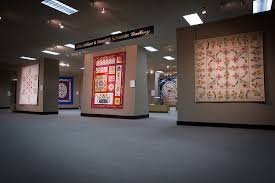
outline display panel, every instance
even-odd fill
[[[73,104],[73,78],[71,77],[60,77],[59,80],[59,99],[58,97],[59,104],[65,105],[68,104]]]
[[[175,77],[167,77],[165,78],[160,78],[159,81],[159,89],[161,100],[164,104],[171,106],[175,106],[177,102],[177,78]]]
[[[36,65],[27,66],[22,68],[21,73],[20,89],[19,98],[19,104],[24,105],[37,105],[38,103],[38,94],[39,68],[39,64],[34,64]]]
[[[124,85],[125,65],[126,67],[125,60],[126,52],[121,52],[120,53],[116,53],[102,56],[94,57],[93,62],[93,87],[92,94],[93,92],[92,99],[92,108],[123,108]]]
[[[199,40],[195,41],[195,101],[198,102],[265,102],[264,79],[263,50],[263,39],[262,32],[253,32],[251,33],[245,33],[221,37]]]

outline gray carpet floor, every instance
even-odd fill
[[[0,183],[106,183],[175,183],[275,183],[275,131],[270,131],[220,128],[176,126],[175,120],[169,118],[154,117],[150,119],[136,120],[127,120],[79,117],[79,111],[60,111],[59,115],[44,116],[28,114],[11,113],[7,110],[0,110]]]

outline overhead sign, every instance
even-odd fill
[[[140,28],[138,29],[129,31],[114,35],[107,36],[105,37],[99,38],[92,40],[86,41],[79,43],[75,44],[75,50],[79,50],[91,47],[94,47],[109,44],[113,42],[117,42],[125,40],[133,39],[151,35],[155,34],[154,33],[154,26],[150,26],[148,27]]]

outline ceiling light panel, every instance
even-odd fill
[[[164,56],[163,58],[170,61],[173,60],[175,60],[175,58],[171,56]]]
[[[41,52],[48,54],[54,55],[58,55],[61,54],[56,52],[45,50],[44,50]]]
[[[32,60],[32,61],[37,59],[35,58],[23,56],[19,57],[22,59],[28,60]]]
[[[153,52],[159,51],[155,48],[150,46],[145,46],[147,47],[143,47],[148,51]]]
[[[197,13],[193,13],[195,14],[191,14],[183,16],[185,20],[189,23],[189,25],[193,26],[194,25],[203,24],[203,22]]]
[[[45,0],[41,2],[42,4],[46,5],[63,13],[69,15],[73,14],[79,11],[67,5],[56,0]]]
[[[122,33],[121,31],[116,31],[109,34],[113,35],[116,35]]]
[[[271,10],[272,6],[272,4],[273,0],[254,0],[253,3],[253,14],[262,12]]]
[[[73,44],[67,44],[63,46],[70,48],[75,49],[75,45]]]

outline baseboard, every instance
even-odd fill
[[[0,109],[10,109],[10,107],[0,107]]]
[[[12,112],[19,113],[33,114],[43,115],[47,115],[58,114],[58,112],[38,112],[24,111],[14,111]]]
[[[98,117],[107,118],[111,118],[126,119],[138,119],[149,118],[149,114],[144,115],[132,116],[128,116],[114,115],[98,114],[91,114],[85,113],[81,113],[81,116],[86,117]]]
[[[169,113],[169,110],[168,112],[160,111],[149,111],[149,113]]]
[[[74,107],[70,108],[59,108],[59,110],[75,110],[80,108],[78,107]]]
[[[265,125],[247,124],[241,124],[223,123],[217,123],[203,122],[199,122],[181,121],[177,121],[177,125],[195,126],[213,127],[233,128],[237,128],[252,129],[273,130],[275,130],[275,125]]]

